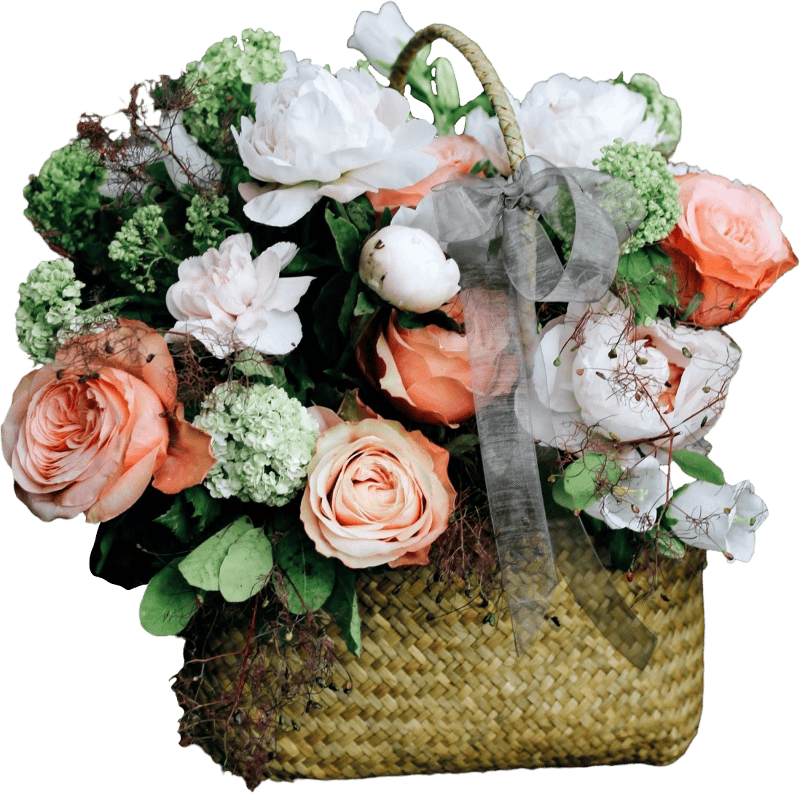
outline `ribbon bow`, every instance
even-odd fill
[[[615,275],[620,249],[644,217],[645,209],[630,183],[590,169],[560,169],[536,156],[523,159],[512,179],[476,177],[447,182],[434,188],[433,198],[440,240],[459,265],[477,419],[488,497],[518,655],[524,651],[535,636],[557,583],[556,558],[574,597],[609,641],[640,669],[647,664],[656,640],[620,598],[577,517],[559,506],[541,488],[540,469],[552,468],[556,451],[534,445],[527,398],[537,340],[536,301],[597,301],[605,295]],[[565,266],[561,261],[541,220],[567,245],[571,253]],[[508,355],[514,349],[521,362],[512,378],[513,367],[496,365],[497,358]]]

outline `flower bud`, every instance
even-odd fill
[[[421,230],[403,226],[388,226],[377,232],[368,239],[361,251],[359,273],[362,281],[382,298],[397,308],[418,313],[425,313],[437,309],[459,291],[459,269],[455,261],[446,258],[437,241],[429,234]]]

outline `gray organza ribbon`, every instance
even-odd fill
[[[538,337],[536,301],[591,302],[604,297],[615,275],[620,250],[646,213],[630,183],[590,169],[557,168],[538,157],[526,157],[511,178],[469,178],[447,182],[434,189],[433,198],[440,240],[461,269],[461,291],[486,485],[505,589],[512,619],[517,653],[522,654],[536,635],[557,583],[556,561],[578,603],[615,648],[640,669],[647,665],[656,640],[626,604],[614,587],[578,517],[557,505],[541,488],[540,465],[546,473],[558,459],[555,451],[535,444],[530,428],[528,392]],[[568,263],[562,264],[539,218],[569,245]]]

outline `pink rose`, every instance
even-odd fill
[[[456,493],[447,476],[448,452],[430,442],[420,431],[408,432],[399,423],[377,419],[366,419],[354,424],[341,422],[327,430],[318,438],[316,452],[309,465],[307,486],[302,500],[300,514],[306,531],[321,555],[337,558],[350,568],[363,568],[388,563],[390,567],[427,564],[430,545],[446,528],[455,503]]]
[[[423,151],[435,155],[439,160],[439,165],[433,173],[419,182],[401,189],[384,189],[366,194],[379,216],[387,206],[393,211],[402,206],[415,208],[421,200],[429,194],[434,186],[443,182],[468,175],[476,163],[490,159],[490,153],[471,136],[454,134],[438,137]]]
[[[765,195],[753,187],[734,184],[724,177],[700,173],[689,173],[678,178],[683,215],[671,233],[661,244],[672,259],[678,276],[681,302],[685,308],[697,293],[703,293],[703,300],[690,318],[693,323],[705,327],[725,325],[742,318],[752,303],[774,284],[778,277],[797,265],[798,260],[787,240],[780,230],[782,218]]]
[[[1,429],[4,457],[13,470],[16,494],[39,519],[71,518],[84,511],[89,522],[108,521],[135,504],[150,482],[164,493],[174,493],[201,482],[215,461],[210,451],[210,437],[183,419],[183,405],[176,400],[176,377],[173,361],[163,337],[142,323],[121,318],[116,328],[71,341],[56,354],[56,361],[26,375],[15,391],[10,409]]]

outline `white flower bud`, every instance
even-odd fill
[[[388,226],[373,234],[363,246],[360,258],[359,274],[363,282],[382,298],[397,308],[418,313],[425,313],[437,309],[459,291],[459,268],[454,260],[446,258],[437,241],[429,234],[419,229],[401,226]]]

